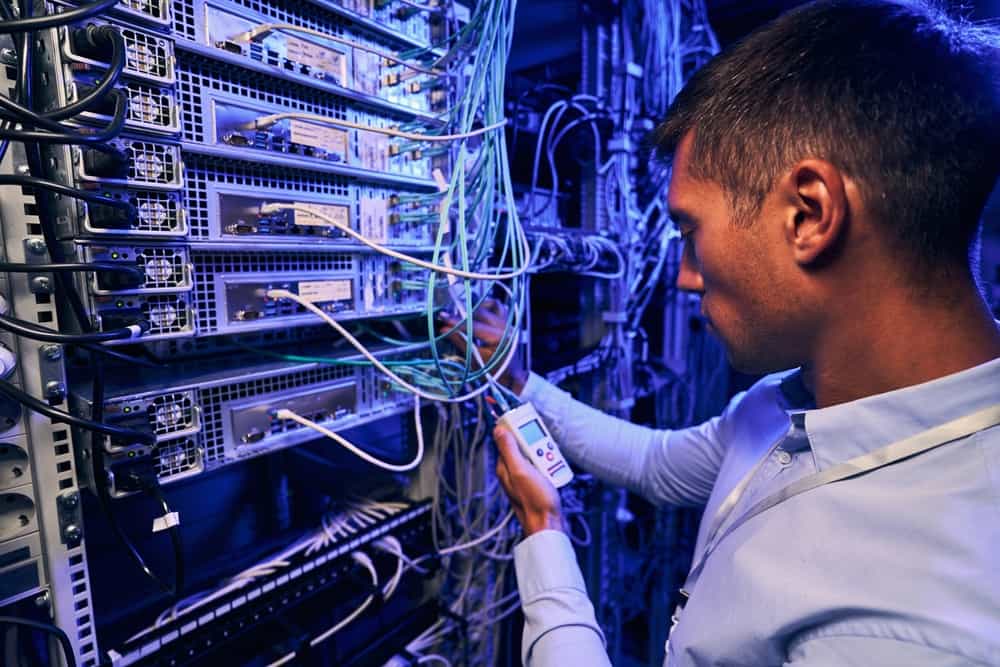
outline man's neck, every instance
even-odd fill
[[[815,398],[817,407],[826,407],[926,382],[971,368],[1000,356],[1000,328],[974,289],[951,302],[930,300],[915,303],[911,295],[882,301],[866,316],[845,317],[819,345],[811,363],[804,366],[804,380]]]

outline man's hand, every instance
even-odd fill
[[[473,330],[479,352],[484,362],[489,362],[496,352],[507,325],[507,307],[498,300],[487,298],[473,314]],[[523,369],[515,349],[511,349],[509,354],[516,356],[510,361],[504,374],[495,379],[509,388],[516,394],[520,394],[527,380],[527,371]],[[449,338],[463,354],[466,348],[465,331],[465,323],[451,334]],[[439,334],[445,334],[461,322],[460,318],[442,312],[438,317],[445,325],[439,330]]]
[[[548,529],[563,531],[560,499],[556,489],[524,456],[519,449],[515,436],[502,426],[498,426],[492,431],[499,453],[496,469],[497,475],[508,497],[526,536]]]

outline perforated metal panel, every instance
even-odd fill
[[[176,104],[171,91],[141,84],[136,82],[126,82],[124,88],[129,100],[128,115],[129,119],[139,125],[160,129],[167,132],[177,131],[177,115]]]
[[[129,158],[129,180],[136,182],[153,183],[168,185],[177,182],[180,176],[180,168],[179,153],[176,147],[145,141],[129,141],[128,146]]]
[[[202,455],[195,438],[184,438],[159,444],[156,451],[156,466],[157,474],[161,481],[165,482],[203,470]]]
[[[198,423],[192,396],[188,393],[174,393],[155,398],[147,410],[156,435],[160,436],[189,429]]]
[[[145,336],[166,335],[190,331],[193,324],[190,319],[190,304],[186,295],[157,295],[147,297],[142,307],[143,317],[152,325]]]
[[[121,0],[118,10],[124,13],[133,14],[138,20],[150,22],[160,25],[169,25],[171,17],[171,4],[170,0]]]
[[[189,141],[212,143],[214,139],[204,120],[210,115],[210,103],[206,101],[203,91],[216,91],[285,108],[289,111],[299,111],[339,119],[347,119],[347,108],[343,99],[330,93],[247,70],[240,70],[229,65],[204,58],[195,54],[184,52],[178,66],[178,96],[180,104],[183,138]],[[253,152],[248,152],[248,159],[252,160]]]
[[[126,26],[118,26],[126,45],[126,63],[123,70],[123,74],[151,80],[163,84],[172,84],[174,80],[175,57],[173,41],[161,35]],[[60,33],[63,52],[67,60],[93,65],[100,69],[106,69],[107,63],[91,59],[75,52],[72,45],[71,28],[61,28]],[[110,22],[91,20],[86,23],[102,24]]]
[[[121,32],[126,42],[126,69],[142,75],[164,80],[172,79],[173,61],[172,47],[169,41],[162,38],[128,28],[124,28]]]
[[[249,191],[278,190],[346,198],[350,192],[347,180],[341,177],[314,172],[284,169],[279,176],[274,169],[248,163],[216,159],[189,154],[186,158],[186,170],[187,202],[192,238],[209,238],[209,218],[208,183],[216,183],[246,187]]]
[[[224,463],[225,453],[221,405],[226,402],[285,390],[311,386],[324,382],[350,377],[355,373],[354,368],[341,366],[328,366],[300,372],[260,379],[249,382],[238,383],[198,390],[198,401],[203,411],[203,421],[202,438],[206,470]]]
[[[217,311],[215,281],[217,275],[237,273],[264,273],[275,274],[275,280],[280,280],[280,273],[309,272],[336,272],[351,271],[354,267],[353,255],[345,253],[324,253],[302,252],[269,253],[206,252],[194,252],[192,257],[195,268],[196,293],[199,306],[199,333],[204,334],[212,333],[218,328],[219,318]]]

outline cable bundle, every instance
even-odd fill
[[[133,445],[156,446],[153,434],[103,423],[105,356],[138,361],[104,347],[108,342],[139,339],[150,327],[145,321],[114,330],[96,331],[73,276],[77,274],[112,272],[128,284],[140,285],[145,277],[135,268],[103,263],[80,263],[68,257],[58,237],[54,196],[76,199],[92,209],[105,206],[128,220],[136,219],[135,207],[130,203],[51,180],[45,165],[47,147],[57,145],[85,146],[102,153],[118,154],[113,141],[122,129],[128,114],[128,98],[116,86],[126,63],[126,44],[118,29],[108,25],[73,26],[82,20],[101,14],[116,5],[118,0],[101,0],[48,15],[32,15],[38,5],[28,0],[0,0],[0,35],[10,37],[18,77],[10,97],[0,94],[0,160],[15,168],[0,176],[0,186],[15,186],[34,194],[42,237],[50,262],[35,264],[1,263],[0,270],[19,273],[51,273],[56,303],[67,304],[61,332],[0,313],[0,327],[16,335],[38,341],[65,345],[88,353],[93,380],[90,415],[78,415],[56,408],[7,382],[0,380],[0,394],[52,419],[90,433],[95,492],[118,538],[137,565],[164,591],[176,594],[183,588],[183,563],[177,523],[168,523],[175,564],[173,582],[168,584],[152,572],[119,525],[113,510],[104,463],[104,438],[109,437]],[[35,51],[41,31],[69,26],[74,39],[110,54],[107,70],[86,93],[63,107],[43,110],[40,86],[51,79],[42,76],[40,58]],[[146,471],[135,470],[124,483],[151,495],[167,517],[173,517],[151,468]],[[110,107],[112,116],[104,127],[89,127],[80,114]]]

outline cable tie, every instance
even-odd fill
[[[153,522],[152,532],[155,533],[165,531],[180,524],[179,512],[175,511],[164,514],[163,516],[155,518]]]

